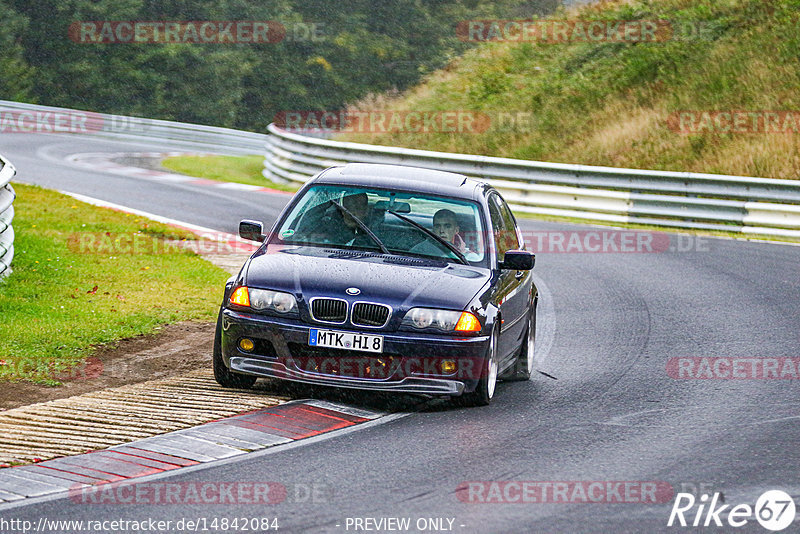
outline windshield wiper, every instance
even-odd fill
[[[330,202],[340,210],[344,215],[351,217],[358,226],[361,229],[376,243],[383,254],[391,254],[390,252],[384,244],[368,227],[363,221],[357,217],[349,210],[335,200],[330,200]]]
[[[470,265],[466,258],[453,244],[437,235],[425,227],[416,222],[411,219],[391,210],[386,210],[386,213],[389,213],[393,215],[423,232],[428,236],[432,238],[437,242],[443,245],[456,255],[457,259],[464,265]]]

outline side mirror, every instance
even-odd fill
[[[503,270],[511,270],[524,271],[533,269],[535,262],[535,254],[527,251],[517,250],[510,250],[505,253],[503,261],[499,267]]]
[[[267,237],[263,233],[263,225],[261,222],[250,220],[242,220],[239,224],[239,236],[244,239],[261,242]]]

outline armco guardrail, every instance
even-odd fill
[[[263,174],[267,179],[300,184],[324,168],[349,162],[400,164],[460,173],[488,181],[501,191],[515,210],[527,213],[620,223],[631,223],[691,229],[720,230],[762,235],[800,237],[800,181],[689,173],[612,168],[550,163],[471,155],[467,155],[332,141],[289,133],[270,124]]]
[[[612,168],[550,163],[339,142],[286,132],[270,124],[268,135],[209,126],[97,113],[0,100],[3,132],[13,127],[14,119],[37,121],[48,114],[77,115],[83,130],[74,132],[135,141],[171,141],[171,151],[178,141],[202,146],[211,152],[260,154],[267,147],[263,174],[268,179],[299,184],[326,167],[351,162],[366,162],[410,165],[455,172],[486,180],[498,188],[518,212],[620,223],[626,222],[671,227],[729,231],[764,235],[800,237],[800,181],[690,173]],[[1,193],[0,208],[9,193]]]
[[[17,171],[12,164],[2,156],[0,156],[0,277],[2,277],[10,272],[12,262],[14,254],[14,233],[12,225],[14,214],[13,202],[16,196],[10,182]]]
[[[204,145],[213,150],[230,153],[260,154],[268,136],[262,134],[225,128],[135,117],[122,116],[0,100],[0,115],[3,115],[3,131],[13,133],[17,131],[23,132],[30,128],[47,128],[55,125],[55,117],[59,116],[62,120],[59,124],[60,131],[65,133],[95,135],[137,141],[149,141],[162,139]]]

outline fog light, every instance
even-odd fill
[[[456,362],[452,360],[445,360],[441,362],[441,369],[443,373],[448,374],[455,372],[456,368]]]
[[[253,350],[254,348],[254,342],[250,339],[246,338],[242,338],[239,342],[239,348],[245,352],[249,352]]]

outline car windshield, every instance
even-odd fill
[[[481,236],[485,235],[478,203],[414,192],[395,191],[336,185],[320,185],[309,188],[280,224],[272,240],[277,243],[319,246],[364,250],[387,251],[394,254],[432,258],[446,261],[482,265],[486,258],[484,241]]]

